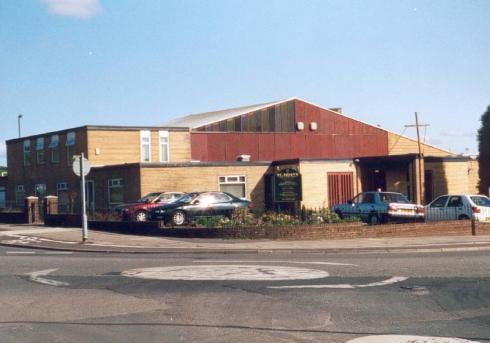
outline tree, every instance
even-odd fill
[[[488,194],[490,186],[490,104],[486,111],[481,118],[481,126],[478,132],[479,154],[479,175],[480,181],[479,185],[480,193],[484,194]]]

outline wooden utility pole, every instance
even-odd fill
[[[422,127],[427,127],[431,125],[427,124],[419,124],[418,118],[418,114],[419,113],[415,112],[415,125],[405,125],[405,127],[415,127],[416,129],[417,136],[418,150],[418,170],[419,168],[418,177],[418,191],[420,195],[420,201],[423,205],[424,200],[423,187],[423,176],[422,163],[423,155],[421,145],[420,136],[420,132],[419,128]]]

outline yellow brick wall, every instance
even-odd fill
[[[127,163],[141,162],[140,143],[140,130],[126,130],[122,131],[110,130],[88,130],[88,154],[90,162],[94,165],[109,165]],[[169,150],[170,162],[187,162],[191,160],[190,132],[169,132]],[[159,155],[160,151],[158,130],[151,130],[151,162],[156,163],[160,162]],[[95,154],[98,147],[99,155]]]
[[[141,195],[155,191],[180,191],[184,192],[199,191],[219,191],[218,177],[223,176],[238,175],[246,177],[246,198],[253,202],[258,211],[264,210],[264,176],[269,170],[269,166],[247,166],[210,166],[188,167],[155,167],[141,168]]]
[[[302,204],[307,208],[317,208],[328,207],[329,203],[328,195],[327,176],[327,172],[353,172],[353,195],[356,195],[360,191],[358,187],[361,183],[357,179],[356,167],[352,161],[324,161],[320,162],[314,161],[302,161],[299,168],[302,176],[302,183],[303,199]]]
[[[392,133],[388,133],[388,143],[389,155],[417,154],[418,154],[418,145],[416,140],[411,139]],[[455,154],[445,150],[434,147],[425,144],[421,144],[422,151],[425,156],[454,156]]]
[[[478,174],[478,169],[471,169],[472,163],[465,161],[459,162],[425,162],[425,170],[432,170],[433,176],[434,198],[446,194],[464,194],[477,192],[476,185],[475,186],[476,179],[474,175],[476,171],[476,178]]]

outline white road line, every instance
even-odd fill
[[[294,261],[254,261],[232,260],[194,260],[193,263],[279,263],[296,264],[300,264],[323,265],[329,265],[346,266],[350,266],[359,267],[359,265],[353,264],[342,263],[326,262],[322,262],[314,261],[310,262]]]
[[[29,278],[31,281],[47,285],[59,287],[60,286],[67,286],[70,284],[69,283],[58,281],[53,280],[40,277],[40,276],[44,276],[49,274],[59,269],[57,268],[55,269],[50,269],[38,271],[30,272],[32,273],[28,273],[25,275],[29,275]]]
[[[7,251],[6,254],[36,254],[36,252],[32,251]]]
[[[66,255],[73,254],[73,252],[69,251],[52,251],[48,252],[44,252],[44,254],[49,255]]]
[[[326,288],[333,289],[349,289],[371,287],[380,286],[384,286],[386,285],[404,281],[408,279],[408,277],[395,276],[395,277],[378,282],[371,283],[367,284],[356,285],[346,284],[335,284],[313,285],[305,285],[283,286],[268,286],[268,288],[279,289],[322,289]]]
[[[387,343],[480,343],[478,342],[464,339],[447,337],[436,337],[420,336],[398,335],[377,335],[375,336],[369,336],[357,338],[349,341],[346,343],[376,343],[380,342]]]

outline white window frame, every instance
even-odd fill
[[[58,200],[58,209],[60,209],[61,207],[59,206],[63,206],[62,209],[65,211],[67,211],[69,207],[69,200],[68,198],[68,203],[60,203],[60,192],[67,192],[68,194],[68,183],[66,182],[61,182],[56,184],[56,193]]]
[[[38,137],[36,140],[36,162],[38,165],[43,164],[46,162],[46,159],[44,147],[44,137]],[[40,160],[40,156],[42,156],[43,160],[41,162]]]
[[[51,154],[50,152],[51,163],[59,163],[59,135],[57,134],[51,136],[50,144],[48,146],[50,150]],[[56,159],[54,158],[56,155]]]
[[[30,166],[31,164],[31,144],[30,140],[24,140],[23,143],[23,165],[26,166]],[[28,153],[29,154],[28,159],[26,159],[26,153]]]
[[[143,130],[141,131],[140,132],[140,161],[144,163],[150,163],[152,159],[151,156],[151,131],[147,130]],[[148,157],[149,157],[148,161],[143,160],[144,152],[143,154],[144,149],[147,145],[148,147]],[[148,142],[144,142],[144,139],[148,139]]]
[[[123,178],[115,178],[113,179],[109,179],[108,182],[108,202],[109,206],[112,206],[121,204],[123,202],[111,202],[111,189],[114,188],[123,188],[124,190],[124,182]]]
[[[226,175],[222,176],[218,176],[218,187],[219,191],[223,191],[221,189],[221,185],[226,185],[235,184],[244,185],[244,193],[243,197],[244,199],[247,195],[247,179],[245,175]]]
[[[66,140],[65,144],[66,148],[67,164],[69,166],[71,166],[73,161],[70,158],[70,153],[71,149],[75,149],[72,147],[75,145],[76,139],[76,135],[74,131],[73,131],[66,133]],[[75,154],[74,150],[71,154],[72,156]]]
[[[169,131],[159,131],[159,156],[160,162],[164,163],[166,162],[170,162],[169,137]],[[166,152],[167,160],[163,160],[163,154],[162,154],[165,149]],[[162,140],[167,140],[163,142],[162,141]]]

